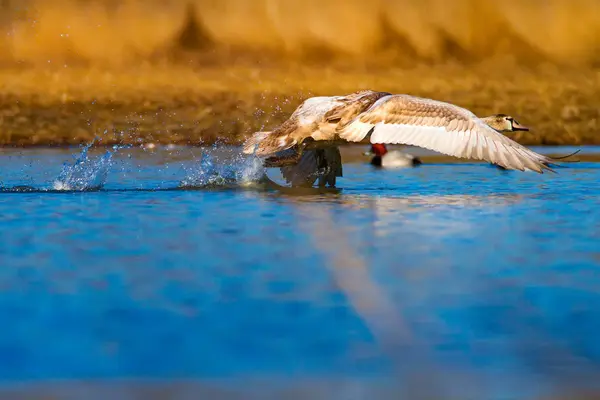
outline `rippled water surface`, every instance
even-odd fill
[[[281,397],[343,399],[382,398],[538,399],[595,388],[600,377],[600,183],[600,163],[582,162],[558,169],[558,174],[504,172],[480,163],[430,163],[414,169],[382,171],[360,162],[346,164],[337,190],[290,191],[259,179],[264,171],[252,160],[240,159],[232,148],[212,152],[202,159],[200,149],[178,148],[149,151],[121,149],[78,154],[81,150],[0,150],[0,226],[0,391],[29,396],[54,391],[65,398],[219,398]],[[281,184],[276,170],[268,175]]]

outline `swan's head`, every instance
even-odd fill
[[[530,129],[522,125],[511,116],[503,114],[497,114],[482,119],[486,124],[497,131],[502,132],[528,131]]]

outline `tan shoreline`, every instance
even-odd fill
[[[532,128],[532,132],[516,134],[513,138],[526,145],[569,145],[600,144],[600,70],[545,67],[526,69],[491,64],[466,67],[455,65],[416,67],[412,69],[307,67],[291,64],[284,66],[255,66],[247,65],[201,67],[169,65],[147,65],[138,68],[107,70],[68,66],[56,69],[0,69],[0,146],[55,146],[88,143],[97,135],[103,144],[138,144],[147,142],[197,145],[213,143],[218,140],[237,145],[251,132],[275,126],[286,118],[304,98],[314,95],[328,95],[345,93],[364,88],[411,94],[451,102],[468,108],[481,116],[500,112],[510,114]]]

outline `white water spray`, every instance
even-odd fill
[[[197,166],[188,171],[187,175],[180,183],[180,187],[213,187],[236,186],[248,186],[260,180],[265,175],[266,171],[261,160],[254,156],[250,157],[244,155],[235,150],[231,154],[222,153],[225,149],[214,146],[204,151],[201,159]]]
[[[106,181],[106,178],[112,164],[112,158],[115,152],[122,147],[114,145],[112,149],[106,151],[103,155],[94,158],[89,156],[88,152],[94,142],[85,146],[72,164],[65,163],[60,174],[53,183],[52,187],[54,190],[75,191],[80,191],[97,190],[103,187]]]

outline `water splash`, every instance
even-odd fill
[[[262,179],[265,175],[266,171],[261,160],[254,156],[249,157],[242,154],[237,151],[227,154],[227,149],[216,145],[209,149],[205,150],[200,161],[196,167],[187,171],[187,175],[180,183],[180,187],[215,187],[238,186],[248,186]]]
[[[88,154],[89,149],[92,147],[95,141],[83,147],[81,153],[77,156],[73,164],[65,163],[59,176],[53,183],[53,190],[78,191],[98,190],[104,186],[108,172],[112,164],[112,158],[115,152],[121,148],[121,146],[114,146],[111,150],[107,150],[103,155],[92,159]]]

